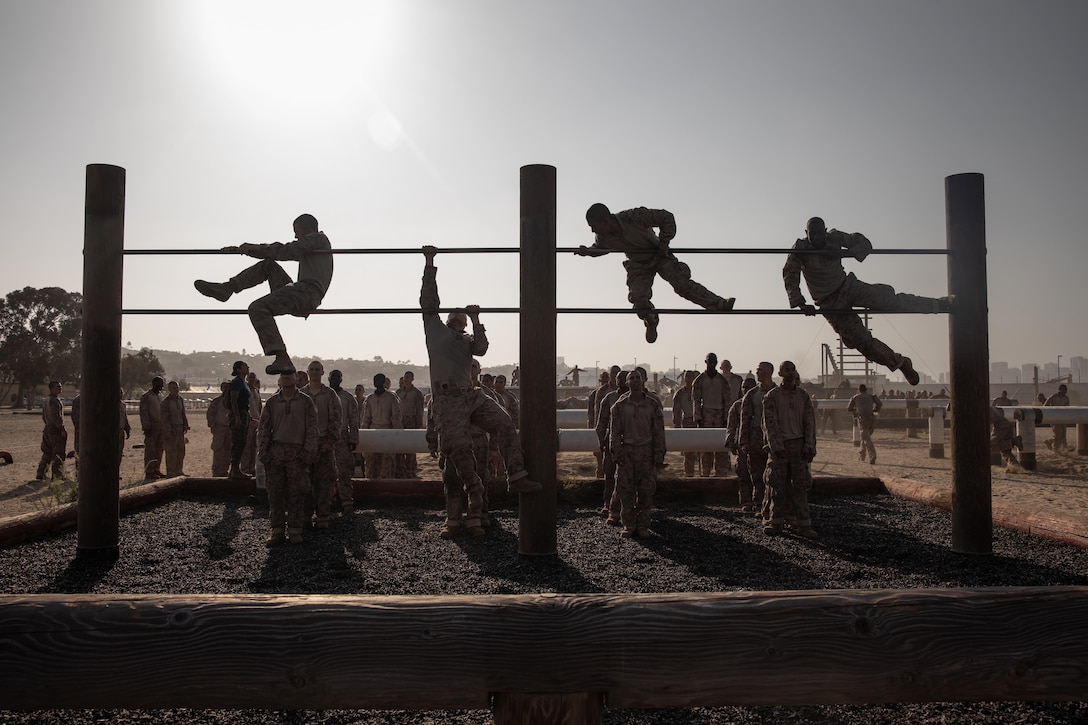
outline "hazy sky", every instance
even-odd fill
[[[1083,215],[1088,196],[1088,41],[1088,3],[1074,1],[750,2],[546,2],[427,0],[309,2],[7,0],[0,7],[0,90],[4,98],[0,209],[8,230],[0,271],[0,295],[25,286],[81,289],[85,165],[106,162],[127,168],[126,247],[212,248],[245,242],[290,241],[293,217],[312,212],[336,247],[517,246],[520,166],[540,163],[557,167],[559,247],[592,243],[583,215],[589,203],[666,208],[678,218],[677,247],[790,246],[813,214],[886,248],[945,246],[944,177],[974,171],[986,174],[991,359],[1015,364],[1088,355],[1083,299],[1088,257]],[[806,376],[819,373],[820,344],[837,338],[821,317],[663,316],[658,342],[646,345],[640,320],[633,316],[561,316],[556,350],[571,363],[698,367],[708,350],[730,359],[741,373],[763,360],[794,359]],[[426,361],[420,317],[413,315],[287,318],[280,326],[295,355]],[[244,257],[126,257],[125,308],[218,306],[192,289],[193,278],[224,280],[248,262]],[[325,307],[415,307],[418,300],[422,255],[340,255]],[[129,317],[124,320],[123,341],[159,350],[260,349],[246,317]],[[779,256],[688,255],[695,279],[747,309],[787,307]],[[438,255],[443,304],[519,305],[516,255]],[[628,307],[621,258],[559,258],[559,307]],[[949,368],[945,316],[875,316],[873,332],[933,376]],[[948,278],[944,256],[878,256],[846,266],[864,280],[934,297],[945,293]],[[518,360],[516,316],[484,316],[492,343],[484,364]],[[658,279],[653,300],[660,307],[692,307]],[[259,294],[250,290],[227,304],[241,309]]]

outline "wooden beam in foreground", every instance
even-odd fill
[[[189,595],[144,596],[0,595],[0,704],[6,708],[387,708],[406,709],[485,708],[502,694],[572,695],[602,692],[609,707],[623,708],[995,700],[1080,700],[1088,693],[1088,586],[975,589],[801,591],[639,595],[523,595],[476,597]]]

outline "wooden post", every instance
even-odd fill
[[[548,165],[529,165],[521,168],[520,187],[520,310],[521,422],[520,439],[530,477],[543,484],[543,491],[520,496],[519,537],[519,553],[526,555],[555,555],[557,550],[557,524],[556,457],[558,447],[555,380],[556,334],[556,168]]]
[[[953,460],[952,487],[952,549],[962,553],[992,554],[992,487],[989,450],[988,321],[984,176],[975,172],[946,177],[946,213],[948,256],[948,292],[955,298],[949,318],[951,408],[952,412],[951,453]]]
[[[125,193],[126,171],[120,167],[102,164],[87,165],[85,220],[83,299],[81,400],[81,448],[79,468],[77,559],[114,562],[119,554],[119,455],[121,431],[119,426],[121,324]]]

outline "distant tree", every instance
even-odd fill
[[[28,393],[35,386],[51,379],[79,383],[81,357],[82,295],[56,287],[40,288],[26,287],[9,293],[0,304],[0,384],[3,388],[0,399],[6,396],[12,386],[18,386],[18,394]]]
[[[121,384],[123,389],[127,391],[130,398],[138,397],[137,391],[148,389],[152,377],[164,375],[164,368],[151,348],[143,347],[138,352],[125,354],[121,360]]]

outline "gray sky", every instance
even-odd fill
[[[1082,220],[1088,193],[1087,3],[1077,2],[928,1],[902,2],[506,2],[500,1],[282,2],[8,0],[0,9],[0,87],[4,100],[0,208],[9,230],[0,277],[0,294],[29,285],[81,290],[85,165],[111,163],[127,168],[126,245],[132,248],[211,248],[244,242],[290,241],[293,217],[312,212],[336,247],[517,246],[519,167],[539,163],[557,166],[559,247],[593,242],[583,216],[589,203],[666,208],[678,217],[677,247],[789,247],[813,214],[886,248],[945,246],[944,177],[974,171],[986,174],[991,359],[1019,364],[1088,354],[1082,299],[1088,254]],[[556,349],[571,363],[697,367],[711,350],[745,373],[761,360],[794,359],[806,376],[819,373],[820,344],[836,338],[822,317],[663,316],[658,343],[646,345],[636,316],[561,316]],[[280,325],[293,355],[427,361],[417,315],[285,319]],[[224,280],[240,268],[246,257],[126,257],[126,308],[217,306],[192,289],[193,278]],[[411,307],[417,305],[422,255],[340,256],[325,307]],[[260,349],[246,317],[131,317],[124,321],[123,341],[160,349]],[[688,255],[695,279],[747,309],[786,307],[780,272],[784,256]],[[515,255],[438,256],[443,304],[519,305]],[[559,258],[559,307],[628,307],[621,259]],[[873,332],[934,377],[948,368],[945,316],[875,316]],[[940,256],[876,256],[846,265],[862,279],[933,297],[947,290],[945,258]],[[519,338],[514,315],[484,317],[493,345],[484,363],[516,362]],[[692,307],[658,279],[653,300],[659,307]],[[251,290],[227,304],[241,308],[259,294]]]

